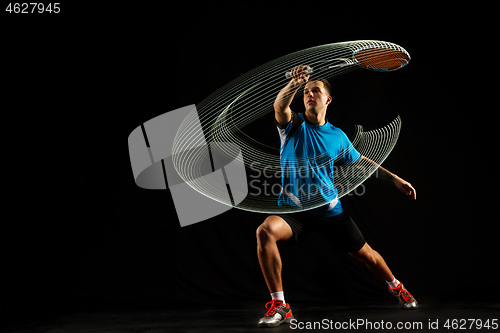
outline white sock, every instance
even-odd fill
[[[284,292],[282,291],[277,292],[271,293],[271,298],[274,299],[279,299],[283,301],[283,303],[285,303],[286,304],[284,296]]]
[[[394,280],[390,282],[388,281],[386,281],[389,285],[391,289],[394,289],[398,287],[400,283],[400,281],[398,281],[395,277]]]

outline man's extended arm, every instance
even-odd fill
[[[398,176],[390,172],[384,168],[373,161],[362,155],[360,159],[363,163],[370,163],[373,165],[378,167],[376,173],[376,178],[385,180],[393,182],[398,189],[406,195],[411,196],[416,201],[416,191],[410,183],[404,180]]]
[[[292,78],[286,86],[280,91],[275,100],[274,104],[275,116],[276,120],[281,127],[285,126],[290,122],[291,118],[291,112],[290,105],[296,93],[303,83],[307,82],[309,78],[309,75],[303,74],[303,71],[309,68],[309,66],[298,66],[293,68],[291,72]]]

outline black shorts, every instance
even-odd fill
[[[350,216],[345,211],[340,214],[332,217],[321,217],[303,212],[286,214],[277,214],[289,224],[293,232],[296,242],[300,236],[314,230],[318,232],[325,237],[332,246],[335,252],[346,253],[357,252],[363,247],[366,242],[360,230]]]

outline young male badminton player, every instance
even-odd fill
[[[360,159],[373,163],[354,149],[344,132],[329,123],[326,117],[327,107],[332,101],[330,84],[324,79],[309,81],[309,76],[303,72],[310,67],[301,65],[291,70],[292,79],[279,93],[274,103],[275,119],[281,141],[280,153],[282,185],[282,192],[278,200],[278,205],[289,205],[301,208],[305,203],[300,201],[308,197],[301,192],[313,185],[317,188],[334,188],[333,179],[333,163],[324,163],[325,158],[333,160],[339,156],[344,163],[351,164]],[[363,263],[373,272],[388,283],[388,289],[399,301],[399,306],[403,309],[418,309],[418,304],[416,300],[395,277],[380,254],[371,248],[366,242],[362,234],[352,219],[343,209],[337,195],[327,195],[320,191],[315,191],[315,195],[323,195],[326,203],[324,206],[302,212],[268,216],[256,231],[258,259],[271,296],[271,301],[266,304],[267,311],[258,323],[258,327],[272,327],[289,322],[293,318],[290,306],[285,300],[281,276],[282,261],[277,246],[278,241],[298,240],[305,233],[315,229],[325,236],[336,252],[347,253]],[[393,182],[396,188],[416,200],[416,192],[411,184],[376,164],[378,174],[378,178]],[[299,89],[305,82],[303,98],[306,112],[298,114],[290,109],[291,102]],[[322,171],[313,173],[301,172],[285,172],[284,169],[292,168],[299,160],[306,161],[305,165],[313,169],[318,167],[318,158],[321,162]]]

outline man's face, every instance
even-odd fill
[[[320,81],[309,81],[304,88],[304,103],[306,110],[313,111],[320,111],[326,108],[331,101],[332,100],[324,86],[324,83]]]

